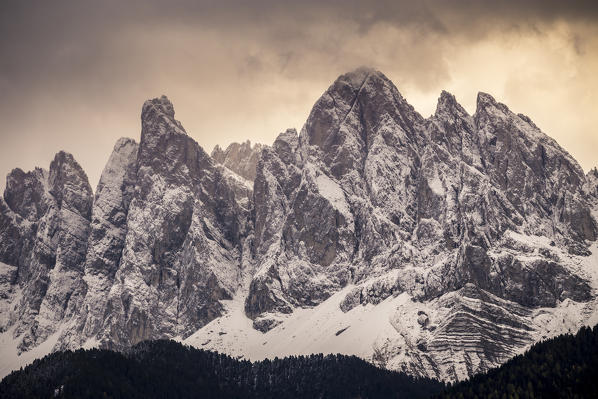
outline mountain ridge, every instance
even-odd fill
[[[301,132],[288,128],[270,146],[239,144],[207,154],[187,133],[175,117],[173,104],[164,96],[143,103],[141,140],[119,139],[93,195],[84,172],[70,155],[59,152],[49,171],[11,171],[0,207],[0,262],[4,262],[1,307],[3,348],[25,353],[46,342],[56,349],[96,346],[123,349],[144,339],[177,338],[196,345],[254,358],[289,349],[281,346],[286,325],[303,331],[287,340],[308,352],[319,345],[308,344],[318,323],[341,344],[337,351],[358,355],[381,366],[452,381],[498,365],[547,334],[593,322],[598,316],[597,296],[598,174],[585,173],[570,155],[524,116],[515,114],[488,94],[478,93],[476,113],[469,115],[452,94],[442,91],[434,115],[424,119],[381,72],[365,68],[340,76],[315,104]],[[546,315],[557,314],[567,307],[578,309],[575,318],[556,326]],[[373,322],[381,331],[368,331],[364,323],[366,309],[383,319]],[[364,342],[353,347],[346,340],[360,339]]]

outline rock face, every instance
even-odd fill
[[[17,267],[15,283],[19,285],[18,294],[14,296],[10,314],[3,314],[3,319],[9,319],[4,328],[13,327],[13,335],[19,338],[18,347],[20,352],[41,343],[57,331],[60,325],[75,316],[76,305],[81,299],[84,272],[83,265],[86,256],[92,203],[92,191],[85,173],[69,153],[59,152],[53,160],[48,171],[40,169],[27,173],[15,168],[8,176],[4,199],[1,203],[3,232],[1,261]]]
[[[266,147],[258,143],[252,146],[250,141],[248,140],[243,143],[232,143],[223,151],[220,146],[216,145],[211,154],[214,161],[226,167],[245,179],[250,181],[254,181],[256,176],[256,169],[262,150]]]
[[[246,237],[248,209],[237,201],[235,190],[211,158],[185,132],[181,124],[174,119],[174,109],[166,97],[145,102],[142,112],[142,137],[139,145],[129,138],[118,141],[99,182],[92,207],[92,193],[84,173],[69,154],[58,153],[48,172],[38,169],[28,174],[16,169],[8,177],[5,198],[2,202],[2,262],[18,267],[13,281],[23,292],[5,318],[9,319],[4,328],[14,327],[12,335],[21,338],[20,349],[26,350],[40,343],[64,324],[56,347],[74,347],[95,342],[107,347],[123,348],[142,340],[161,337],[186,336],[222,313],[221,299],[230,298],[236,290],[241,270],[242,239]]]
[[[316,104],[300,136],[294,138],[289,131],[277,139],[286,149],[265,152],[259,165],[255,186],[257,255],[266,254],[265,258],[281,257],[281,261],[262,260],[261,265],[273,265],[253,280],[258,299],[250,292],[248,308],[252,314],[287,309],[289,305],[313,305],[320,295],[325,297],[350,281],[358,282],[391,269],[420,269],[426,276],[408,276],[379,297],[370,299],[363,291],[359,296],[359,303],[375,301],[405,289],[425,301],[472,283],[497,295],[531,306],[554,306],[564,291],[578,300],[590,299],[589,286],[547,260],[522,264],[492,254],[507,230],[549,237],[574,253],[585,251],[586,241],[595,241],[597,229],[582,191],[583,171],[568,154],[527,120],[514,114],[485,94],[479,94],[476,115],[470,117],[449,93],[443,92],[435,115],[426,121],[403,99],[391,82],[378,72],[360,70],[338,79]],[[540,291],[553,287],[555,279],[572,285],[539,297],[530,297],[514,288],[522,284],[527,287],[523,269],[545,273],[548,280],[533,288]],[[262,224],[279,229],[262,233]],[[270,277],[290,275],[290,281]]]
[[[164,97],[144,103],[142,113],[142,134],[137,159],[136,185],[128,211],[125,242],[115,284],[110,291],[101,341],[112,345],[128,345],[147,339],[169,336],[186,336],[220,314],[222,310],[219,300],[230,298],[236,289],[240,273],[241,237],[244,233],[247,214],[235,201],[235,195],[208,155],[185,132],[179,122],[175,120],[172,104]]]
[[[346,313],[358,305],[376,304],[406,291],[417,302],[429,302],[443,297],[466,308],[447,313],[434,333],[426,332],[413,345],[415,354],[401,366],[415,373],[455,379],[498,365],[533,340],[532,327],[522,317],[541,307],[553,308],[566,299],[584,303],[596,297],[588,280],[566,267],[548,246],[528,243],[528,236],[541,236],[570,255],[589,255],[588,244],[596,240],[597,226],[591,214],[592,203],[582,187],[587,179],[576,161],[553,140],[546,136],[525,116],[515,114],[487,94],[479,93],[476,113],[471,117],[448,92],[441,93],[435,115],[425,120],[407,103],[390,81],[379,72],[363,69],[340,77],[316,103],[299,137],[290,130],[278,137],[272,150],[263,151],[255,183],[255,240],[258,269],[244,307],[257,329],[268,330],[282,321],[278,315],[292,312],[294,308],[315,306],[348,284],[355,285],[339,306]],[[512,333],[505,334],[502,327],[487,331],[498,322],[511,326]],[[484,310],[468,308],[470,302],[488,304]],[[387,353],[390,365],[405,353]],[[477,341],[470,347],[460,343],[465,337]],[[473,323],[480,327],[473,332],[468,326]],[[474,351],[478,361],[468,359]]]
[[[93,197],[84,172],[69,154],[59,153],[48,170],[10,172],[0,209],[0,291],[1,333],[26,351],[48,340],[54,349],[94,345],[122,349],[145,339],[180,338],[191,344],[247,356],[284,353],[292,346],[303,352],[315,350],[313,333],[331,328],[329,350],[356,354],[383,366],[448,380],[460,379],[502,363],[537,340],[598,319],[598,223],[598,171],[585,175],[575,160],[525,116],[515,114],[487,94],[479,93],[476,112],[470,116],[450,93],[441,92],[435,114],[426,119],[419,115],[382,73],[363,68],[339,77],[315,104],[300,134],[292,128],[280,134],[271,146],[232,143],[225,151],[216,146],[210,157],[184,130],[166,96],[143,104],[141,141],[118,140]],[[366,324],[367,313],[375,314],[378,331]],[[277,337],[284,337],[285,348],[276,349]]]
[[[587,174],[586,179],[585,191],[587,196],[588,196],[590,201],[593,205],[593,208],[596,212],[598,209],[598,169],[594,168]]]
[[[120,264],[127,231],[127,219],[129,207],[134,194],[137,171],[137,154],[139,146],[134,140],[123,138],[117,142],[101,177],[96,190],[92,213],[86,258],[84,267],[85,273],[84,277],[86,293],[85,298],[79,310],[76,329],[68,331],[78,333],[70,337],[74,343],[83,344],[88,339],[97,336],[100,332],[103,324],[108,296],[113,285],[115,276]]]

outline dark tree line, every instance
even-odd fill
[[[354,356],[328,355],[295,356],[252,363],[248,361],[234,359],[225,355],[184,346],[177,342],[164,340],[143,342],[124,353],[96,349],[59,352],[49,355],[6,377],[0,384],[0,398],[260,398],[427,398],[443,389],[444,385],[434,380],[413,378],[405,374],[380,369]]]
[[[598,398],[598,325],[593,328],[582,327],[576,335],[567,334],[533,345],[525,354],[517,356],[500,367],[483,374],[477,375],[465,382],[457,384],[435,397],[440,398],[472,398],[509,399],[513,398],[522,399],[545,398]]]
[[[150,341],[141,343],[124,353],[96,349],[59,352],[49,355],[6,377],[0,383],[0,398],[248,398],[429,398],[537,398],[598,398],[598,325],[592,329],[584,327],[575,335],[563,335],[534,345],[525,354],[517,356],[502,366],[458,384],[447,387],[435,380],[414,378],[402,373],[380,369],[354,356],[330,355],[293,356],[287,358],[252,362],[235,359],[225,355],[184,346],[173,341]]]

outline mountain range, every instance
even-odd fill
[[[144,340],[171,338],[195,346],[253,360],[294,354],[337,353],[356,355],[385,368],[453,382],[500,365],[542,339],[598,323],[598,170],[585,174],[575,159],[524,115],[515,113],[486,93],[478,94],[475,114],[469,115],[450,93],[442,92],[434,114],[425,119],[407,102],[389,79],[376,70],[361,68],[339,77],[317,101],[300,133],[288,128],[271,145],[231,144],[226,150],[216,147],[210,155],[186,133],[167,97],[153,98],[142,105],[140,142],[125,137],[117,142],[94,192],[74,156],[60,151],[47,169],[13,170],[7,177],[5,193],[0,200],[0,370],[2,375],[54,350],[97,347],[124,350]]]

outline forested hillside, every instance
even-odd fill
[[[125,353],[94,349],[60,352],[52,354],[6,377],[0,384],[0,397],[5,398],[251,398],[426,398],[442,389],[443,385],[435,380],[413,378],[404,374],[380,369],[356,357],[337,355],[313,355],[261,361],[253,363],[235,359],[225,355],[184,346],[173,341],[162,340],[140,343]]]
[[[534,345],[525,354],[517,356],[502,366],[446,389],[442,383],[429,379],[414,378],[401,373],[380,369],[354,356],[332,355],[316,355],[250,362],[214,352],[195,349],[173,341],[162,340],[142,342],[125,353],[96,349],[59,352],[49,355],[6,377],[0,384],[0,398],[297,398],[496,398],[595,398],[598,392],[598,326],[593,328],[584,327],[575,335],[563,335]]]

